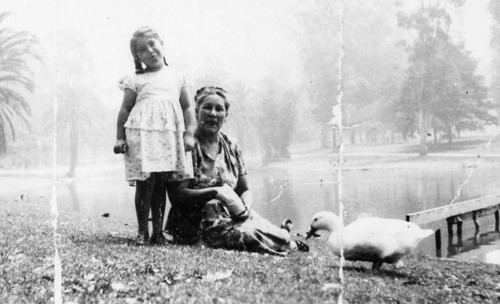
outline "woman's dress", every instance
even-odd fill
[[[209,247],[260,252],[281,255],[285,255],[290,249],[290,237],[289,232],[274,225],[251,209],[249,219],[242,221],[235,221],[230,218],[227,208],[217,199],[213,199],[203,205],[178,202],[173,204],[168,217],[166,229],[168,233],[172,235],[175,241],[182,243],[192,243],[202,239]],[[193,158],[194,178],[192,185],[193,190],[219,186],[226,184],[235,189],[239,176],[247,174],[241,151],[238,144],[224,134],[220,133],[219,138],[219,151],[215,159],[211,158],[203,149],[195,136],[195,148],[192,154]]]

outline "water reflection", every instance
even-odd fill
[[[343,203],[348,212],[347,221],[353,221],[360,213],[384,217],[392,217],[404,219],[404,215],[408,213],[436,207],[450,202],[455,194],[460,180],[463,176],[462,172],[448,172],[445,177],[439,169],[418,169],[366,170],[346,170],[344,175],[343,194]],[[339,203],[335,201],[336,193],[334,172],[330,169],[309,171],[268,167],[250,172],[250,178],[256,197],[256,208],[267,214],[271,214],[277,209],[282,216],[300,215],[297,219],[297,228],[307,230],[308,221],[315,212],[326,209],[336,211]],[[491,190],[477,187],[472,191],[462,192],[460,200],[486,195]]]
[[[80,203],[77,192],[76,187],[77,182],[73,179],[66,183],[66,186],[69,192],[72,204],[72,209],[73,211],[78,212],[80,211]]]
[[[404,219],[405,214],[449,204],[470,173],[471,168],[461,163],[444,167],[423,165],[412,168],[403,166],[392,168],[347,168],[344,173],[343,196],[343,203],[347,211],[346,224],[363,215],[371,215]],[[278,223],[288,217],[293,219],[296,224],[295,228],[301,232],[307,231],[311,215],[320,210],[328,210],[337,211],[339,205],[336,201],[335,172],[330,168],[293,168],[283,169],[281,164],[276,164],[250,172],[253,189],[256,190],[256,209],[270,218],[273,222]],[[473,178],[458,195],[457,202],[498,193],[496,189],[500,189],[500,177],[499,164],[493,163],[486,166],[477,168]],[[433,237],[423,242],[419,248],[421,252],[433,255],[437,254]],[[456,257],[473,247],[449,246],[448,257]],[[475,231],[471,220],[464,228],[464,235],[469,235]],[[484,245],[487,239],[482,234],[475,237],[477,246]],[[429,228],[446,230],[446,220],[442,223],[438,223]],[[282,185],[286,184],[285,191],[276,199]],[[443,241],[447,241],[448,235],[443,233]]]
[[[459,239],[455,242],[452,240],[455,238],[449,238],[448,247],[448,257],[452,257],[458,254],[476,249],[483,245],[489,245],[494,243],[500,239],[500,232],[496,231],[492,231],[481,234],[477,233],[472,237],[465,240]]]

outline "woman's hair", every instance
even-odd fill
[[[147,26],[142,26],[134,32],[132,37],[130,41],[130,47],[134,60],[135,70],[136,74],[141,74],[145,72],[142,66],[142,62],[141,62],[137,53],[137,43],[140,38],[145,37],[149,37],[158,40],[163,46],[163,42],[159,36],[158,32]],[[164,64],[168,66],[165,57],[163,57]]]
[[[226,113],[229,109],[230,104],[229,103],[227,97],[227,93],[224,89],[219,87],[207,86],[208,87],[203,87],[199,89],[196,91],[195,100],[196,110],[198,110],[200,106],[203,102],[205,98],[211,95],[217,95],[223,99],[226,111]]]

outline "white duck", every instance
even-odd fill
[[[416,224],[396,219],[389,219],[373,217],[366,217],[358,219],[343,228],[343,237],[340,231],[340,219],[336,214],[326,211],[322,211],[315,214],[313,217],[310,230],[307,235],[307,239],[319,230],[327,230],[330,234],[327,242],[333,247],[334,254],[340,256],[341,241],[343,242],[344,254],[345,259],[350,260],[366,261],[373,262],[372,270],[379,270],[383,263],[396,263],[404,256],[410,253],[416,248],[420,241],[434,233],[432,229],[422,229]]]

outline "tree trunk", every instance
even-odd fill
[[[321,143],[321,148],[330,148],[332,144],[331,143],[331,132],[332,134],[331,126],[325,123],[322,123],[321,126],[321,139],[320,137]]]
[[[426,139],[427,135],[426,130],[426,126],[424,114],[424,111],[422,107],[420,107],[419,112],[419,122],[420,142],[420,151],[419,149],[420,156],[426,156],[427,154],[427,146]]]
[[[401,133],[403,141],[407,141],[408,139],[408,132],[405,131],[401,132]]]
[[[337,153],[339,150],[338,144],[338,140],[337,139],[339,135],[338,133],[339,133],[337,128],[333,129],[335,130],[332,129],[332,147],[334,152]]]
[[[80,204],[77,192],[76,187],[75,181],[71,181],[67,186],[69,190],[72,202],[73,211],[79,212],[80,210]]]
[[[291,159],[291,155],[289,151],[289,147],[281,147],[279,151],[279,158]]]
[[[448,125],[447,130],[448,143],[452,143],[452,138],[453,136],[452,132],[452,128],[453,127],[449,126]]]
[[[434,140],[434,144],[438,143],[437,142],[437,130],[434,126],[433,128],[433,134],[434,132],[433,136]]]
[[[97,152],[98,148],[97,150],[98,145],[96,144],[94,144],[94,146],[92,150],[92,164],[94,165],[96,164]]]
[[[0,155],[5,155],[7,151],[7,146],[6,141],[5,130],[3,125],[0,125]]]
[[[74,177],[78,160],[78,152],[79,136],[77,128],[77,124],[75,120],[71,123],[70,138],[70,168],[66,176],[70,178]]]

